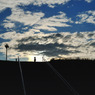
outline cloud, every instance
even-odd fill
[[[61,54],[66,54],[66,55],[72,52],[72,51],[67,50],[66,48],[69,47],[74,47],[70,45],[66,45],[62,43],[60,43],[60,39],[58,38],[60,38],[64,37],[60,34],[54,34],[48,35],[50,34],[47,35],[43,34],[46,36],[37,37],[37,35],[33,37],[31,37],[24,39],[24,38],[20,40],[17,40],[19,44],[17,45],[19,46],[15,46],[17,47],[13,49],[15,49],[19,51],[19,52],[23,52],[27,51],[31,52],[31,51],[35,52],[33,51],[38,52],[40,51],[42,53],[38,53],[44,55],[45,55],[49,57],[56,56],[54,57],[58,57],[60,53]],[[25,43],[28,42],[30,43]],[[59,41],[57,40],[59,39]]]
[[[44,18],[39,21],[34,27],[35,29],[39,29],[51,31],[57,31],[57,28],[55,27],[70,27],[72,26],[66,23],[72,23],[74,22],[70,19],[72,18],[67,18],[66,14],[63,12],[59,12],[59,15],[56,15],[48,18]]]
[[[0,1],[0,11],[1,11],[8,7],[14,9],[15,9],[15,7],[19,5],[24,5],[22,6],[31,4],[35,5],[42,6],[40,5],[46,4],[50,7],[54,7],[55,4],[63,4],[63,5],[70,1],[71,0],[9,0],[5,1],[7,0],[4,0]]]
[[[9,21],[5,21],[5,23],[3,23],[4,27],[7,28],[11,28],[15,27],[15,24]]]
[[[32,27],[32,29],[36,30],[40,30],[38,31],[42,30],[53,31],[57,31],[57,27],[70,27],[72,26],[67,23],[73,23],[73,22],[70,17],[69,19],[64,12],[59,12],[58,15],[50,16],[52,17],[44,18],[44,16],[45,14],[41,12],[34,12],[34,13],[27,11],[28,12],[24,12],[22,9],[16,8],[17,9],[13,9],[13,11],[11,15],[6,18],[3,22],[4,27],[7,28],[13,29],[13,31],[15,31],[14,29],[16,28],[13,28],[19,25],[15,23],[19,23],[24,25],[23,26],[24,28],[27,24],[28,27]]]
[[[20,1],[18,0],[7,0],[7,3],[6,0],[2,0],[4,1],[0,1],[0,9],[2,13],[5,9],[10,8],[11,10],[11,14],[4,19],[2,24],[7,30],[8,31],[12,30],[13,31],[18,30],[16,29],[17,25],[19,27],[17,23],[22,24],[23,24],[23,28],[24,27],[27,25],[28,27],[32,27],[32,29],[39,30],[40,32],[41,28],[43,30],[53,31],[57,31],[57,28],[54,27],[67,27],[71,26],[69,25],[65,22],[70,22],[70,19],[67,18],[65,13],[60,12],[59,15],[52,16],[51,18],[42,18],[46,15],[40,11],[39,12],[35,12],[27,11],[25,13],[23,9],[20,9],[20,7],[18,7],[19,5],[23,6],[31,4],[40,6],[44,4],[46,4],[50,7],[54,7],[56,3],[57,4],[63,4],[63,5],[71,0],[47,0],[49,1],[45,0],[23,0],[25,1],[21,0]],[[48,23],[46,24],[45,25],[45,20]],[[64,18],[64,19],[62,18],[63,16]],[[32,26],[35,25],[35,27]],[[20,29],[19,31],[21,31]]]
[[[0,38],[4,39],[8,39],[11,41],[7,42],[3,42],[0,47],[0,52],[4,53],[5,55],[5,49],[4,47],[5,43],[8,43],[10,47],[9,50],[8,54],[10,55],[10,58],[17,57],[18,54],[19,56],[20,54],[21,58],[26,57],[29,55],[35,55],[33,54],[40,55],[44,55],[51,58],[55,57],[56,58],[61,57],[65,57],[70,58],[68,57],[75,58],[79,57],[82,58],[93,58],[91,59],[95,58],[94,54],[95,48],[94,49],[95,43],[95,31],[91,32],[84,32],[76,33],[78,32],[72,33],[68,32],[62,33],[64,32],[59,33],[55,33],[45,34],[40,32],[37,34],[36,34],[33,32],[26,32],[21,34],[21,33],[12,32],[8,33],[3,33],[5,34],[0,35]]]
[[[6,24],[10,23],[13,22],[11,23],[16,22],[23,23],[25,25],[31,25],[31,26],[41,19],[42,16],[43,18],[44,14],[45,13],[40,12],[34,13],[28,12],[24,13],[24,11],[18,8],[14,9],[11,16],[7,17],[5,21],[4,22],[6,28]]]
[[[90,3],[94,0],[85,0],[86,2]]]
[[[47,4],[51,7],[55,5],[53,4],[63,4],[63,5],[71,0],[55,0],[57,1],[53,0],[36,0],[34,3],[34,5],[39,5],[39,6],[43,4]]]
[[[38,21],[39,23],[39,21],[44,15],[44,13],[40,12],[34,12],[36,13],[28,12],[30,11],[25,12],[21,9],[20,8],[16,8],[12,10],[12,14],[10,16],[6,17],[7,18],[3,21],[2,25],[5,26],[3,27],[7,29],[7,31],[18,31],[23,32],[23,30],[27,31],[27,30],[31,29],[31,27],[37,23]],[[39,31],[41,30],[34,29],[36,31],[34,32]]]
[[[95,24],[95,11],[93,10],[94,11],[90,10],[83,13],[76,16],[80,19],[77,21],[76,20],[76,24],[80,24],[85,23],[83,22]]]

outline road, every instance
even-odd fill
[[[26,92],[27,95],[74,95],[70,90],[57,76],[50,68],[46,63],[21,63],[24,80]],[[95,73],[94,69],[95,65],[93,63],[93,67],[92,65],[84,64],[53,64],[54,68],[56,68],[58,71],[70,84],[80,95],[95,95],[94,89],[95,87],[95,76],[94,78]],[[24,95],[23,90],[21,78],[19,67],[18,63],[12,62],[8,62],[2,63],[1,61],[0,66],[0,95]]]

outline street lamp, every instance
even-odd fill
[[[7,44],[5,45],[6,51],[6,62],[7,60],[7,50],[9,47],[9,45]]]

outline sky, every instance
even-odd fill
[[[53,58],[84,58],[95,59],[95,8],[95,0],[0,0],[0,60],[5,60],[6,58],[5,57],[6,53],[5,44],[9,44],[8,53],[8,60],[14,60],[19,56],[21,61],[33,61],[34,57],[36,57],[37,61],[42,61],[42,57],[45,57],[47,61]]]

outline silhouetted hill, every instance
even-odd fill
[[[47,64],[46,62],[35,62],[37,63],[31,62],[21,62],[22,69],[24,78],[27,95],[74,95],[68,88],[56,75]],[[95,95],[94,88],[95,90],[95,61],[89,60],[58,60],[54,61],[51,61],[50,64],[65,78],[77,92],[79,92],[80,95]],[[24,95],[23,92],[21,78],[18,62],[10,61],[0,61],[0,95]]]

